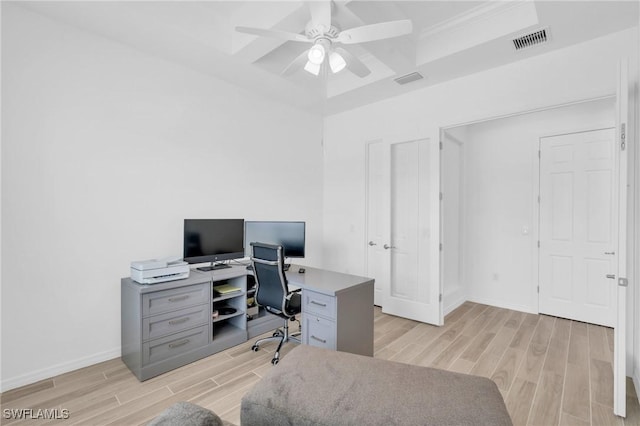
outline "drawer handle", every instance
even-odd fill
[[[185,300],[189,298],[189,295],[182,295],[184,296],[169,298],[168,301],[171,302],[176,302]]]
[[[327,341],[324,339],[319,338],[313,335],[311,335],[311,338],[324,344],[326,344]]]
[[[190,317],[187,316],[180,319],[172,320],[168,321],[168,324],[171,325],[176,325],[181,324],[185,322],[189,321]]]
[[[172,349],[175,348],[183,346],[190,342],[190,340],[188,339],[183,339],[185,340],[176,343],[172,343],[167,346]]]
[[[311,300],[310,303],[313,304],[323,307],[326,307],[327,305],[328,304],[318,302],[314,300]]]

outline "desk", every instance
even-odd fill
[[[306,271],[303,275],[298,273],[299,265],[292,265],[286,275],[290,285],[300,287],[302,291],[302,343],[329,349],[369,356],[373,356],[373,305],[374,279],[309,267],[304,267]]]
[[[192,270],[189,278],[150,285],[142,285],[127,278],[121,278],[121,329],[122,359],[141,381],[150,378],[244,342],[253,337],[251,331],[263,333],[274,329],[282,324],[280,318],[273,316],[273,320],[265,318],[261,325],[249,330],[246,318],[247,274],[253,274],[242,265],[230,268],[204,272]],[[299,266],[292,266],[286,274],[290,284],[302,288],[302,335],[303,343],[335,350],[373,356],[373,279],[308,267],[305,274],[298,273]],[[235,308],[237,312],[212,318],[215,304],[224,304]],[[216,295],[215,285],[229,284],[239,290],[227,296]]]

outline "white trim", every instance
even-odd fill
[[[471,302],[493,306],[501,308],[535,314],[538,314],[537,310],[537,306],[535,307],[525,305],[506,303],[502,300],[495,300],[490,298],[476,297],[470,296],[468,295],[466,299]]]
[[[19,376],[7,379],[3,379],[0,383],[0,392],[5,392],[12,389],[27,385],[32,384],[45,379],[50,379],[61,374],[67,373],[72,371],[116,358],[120,358],[121,354],[121,348],[119,347],[114,349],[71,361],[62,363]]]
[[[453,302],[444,307],[443,312],[444,310],[444,316],[448,315],[450,313],[459,307],[466,301],[466,296],[465,298],[463,294],[460,294],[460,297],[456,298]],[[446,298],[446,296],[443,297]]]
[[[482,124],[491,121],[514,117],[539,112],[543,112],[566,107],[608,99],[616,100],[616,95],[614,94],[609,95],[585,99],[542,107],[533,109],[520,111],[512,113],[495,116],[481,117],[470,121],[445,125],[439,127],[444,130],[476,124]]]

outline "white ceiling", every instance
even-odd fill
[[[146,52],[220,78],[273,99],[312,111],[330,114],[434,84],[547,52],[638,25],[638,1],[533,1],[529,0],[491,1],[362,1],[334,0],[332,4],[332,23],[344,30],[362,25],[401,19],[411,19],[414,33],[406,36],[349,46],[349,50],[373,71],[370,75],[360,78],[346,70],[323,79],[301,70],[286,78],[280,73],[308,44],[259,37],[234,31],[236,26],[271,28],[302,34],[310,17],[306,1],[262,1],[59,1],[21,2],[21,6]],[[518,51],[513,48],[512,38],[546,27],[550,36],[547,43]],[[424,79],[402,86],[392,79],[415,71],[421,72]]]

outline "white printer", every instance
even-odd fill
[[[163,259],[157,259],[131,262],[131,278],[135,281],[142,284],[152,284],[181,279],[188,278],[190,271],[189,264],[178,258],[167,258]]]

